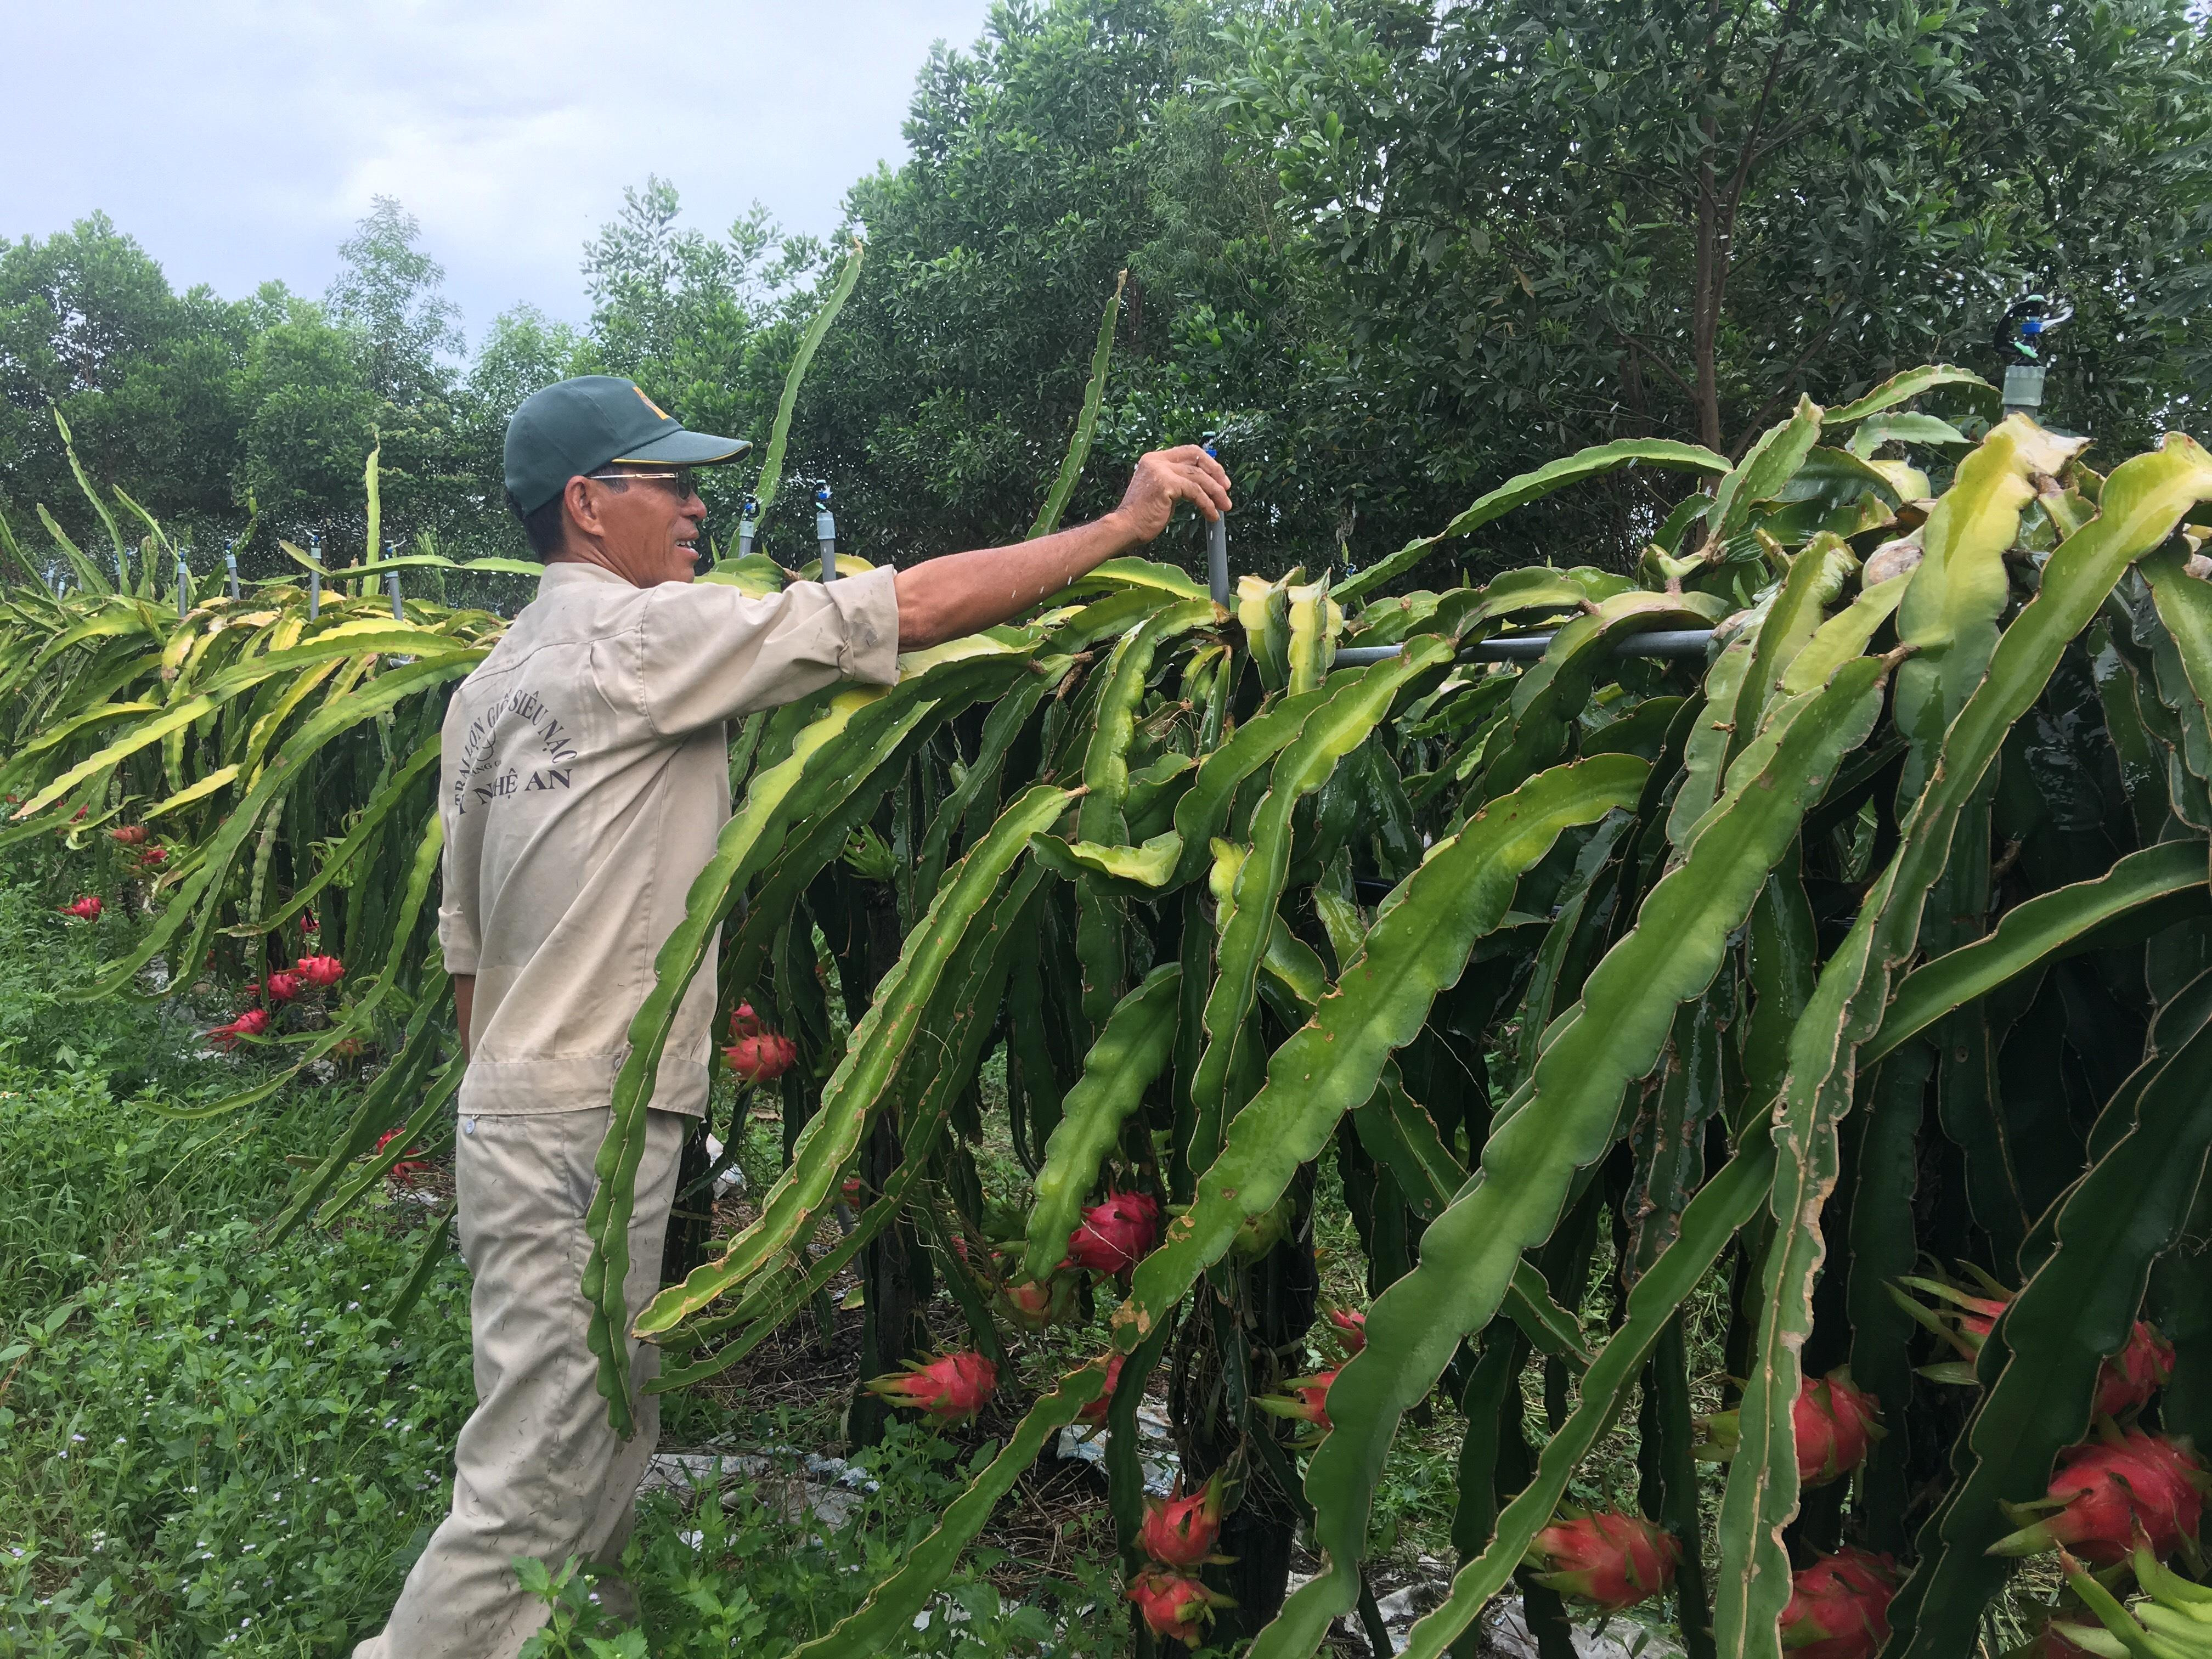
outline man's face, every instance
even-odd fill
[[[690,474],[665,468],[610,466],[601,471],[623,476],[622,483],[593,477],[570,480],[570,491],[586,491],[582,501],[571,501],[580,524],[591,531],[609,568],[637,587],[649,587],[665,583],[690,583],[693,579],[706,507],[691,484]]]

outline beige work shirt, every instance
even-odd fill
[[[894,684],[898,622],[892,569],[755,598],[726,586],[668,584],[640,590],[596,566],[563,562],[547,567],[536,597],[453,696],[442,727],[441,814],[445,834],[440,937],[448,972],[475,976],[472,1053],[459,1098],[463,1114],[526,1115],[605,1106],[628,1048],[627,1029],[653,984],[655,954],[683,916],[687,894],[731,814],[726,719],[793,701],[842,678]],[[696,1115],[705,1109],[715,995],[711,945],[708,964],[684,999],[659,1068],[653,1106]]]

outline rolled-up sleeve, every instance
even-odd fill
[[[656,732],[673,736],[752,710],[786,704],[842,678],[885,685],[896,683],[898,626],[895,569],[886,567],[830,584],[798,582],[776,595],[757,597],[717,584],[665,585],[650,590],[636,635],[636,665],[643,715]]]

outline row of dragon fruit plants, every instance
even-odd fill
[[[1352,578],[1243,579],[1225,605],[1170,565],[1117,560],[1026,623],[908,658],[896,688],[830,692],[732,727],[739,805],[637,1012],[599,1173],[586,1288],[612,1420],[634,1419],[625,1328],[661,1346],[658,1393],[729,1370],[855,1272],[866,1310],[855,1438],[900,1408],[991,1431],[967,1492],[809,1656],[864,1655],[907,1629],[1028,1468],[1067,1426],[1104,1431],[1110,1506],[1140,1639],[1311,1654],[1342,1617],[1381,1631],[1368,1577],[1378,1486],[1409,1418],[1458,1425],[1454,1579],[1407,1650],[1454,1651],[1491,1598],[1515,1585],[1543,1640],[1599,1610],[1668,1621],[1689,1654],[1941,1656],[1975,1650],[1991,1607],[2029,1618],[2034,1652],[2193,1653],[2212,1341],[2201,1178],[2212,1137],[2211,586],[2191,515],[2212,494],[2212,458],[2184,435],[2100,472],[2083,443],[1998,413],[1972,374],[1933,367],[1828,409],[1806,399],[1738,459],[1664,440],[1606,444],[1514,479]],[[460,1063],[432,927],[440,838],[432,799],[443,697],[499,636],[497,617],[409,599],[397,617],[358,568],[178,602],[158,525],[116,542],[118,582],[73,547],[74,591],[10,586],[0,638],[9,839],[102,876],[65,922],[114,931],[114,959],[73,995],[239,997],[211,1034],[261,1065],[220,1109],[246,1109],[337,1057],[369,1059],[355,1110],[276,1221],[320,1224],[449,1132]],[[630,1188],[661,1045],[717,928],[736,1115],[780,1108],[786,1162],[742,1231],[708,1241],[644,1309],[622,1301]],[[1630,572],[1547,565],[1456,580],[1446,560],[1487,523],[1550,492],[1620,471],[1689,481]],[[1315,1195],[1328,1173],[1352,1212],[1365,1307],[1322,1305]],[[1185,1486],[1147,1499],[1133,1425],[1146,1391],[1165,1394]],[[1077,441],[1038,526],[1051,527],[1080,468],[1111,345],[1109,305]],[[707,575],[766,591],[800,574],[755,553]],[[1589,1463],[1624,1417],[1638,1425],[1634,1474]],[[985,1142],[1020,1161],[1021,1192],[985,1190]],[[1690,656],[1620,648],[1666,630],[1711,630]],[[2014,1580],[2021,1557],[2050,1553],[2047,1597]],[[1321,1571],[1288,1589],[1299,1540]]]

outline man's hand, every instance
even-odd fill
[[[1156,538],[1166,528],[1178,502],[1189,501],[1210,521],[1231,508],[1228,476],[1217,460],[1196,445],[1148,453],[1141,458],[1119,507],[1096,521],[1012,546],[945,556],[898,571],[896,578],[901,650],[919,649],[985,629],[1018,616],[1105,561]]]
[[[1141,457],[1119,506],[1107,517],[1121,521],[1135,542],[1150,543],[1165,530],[1179,501],[1194,504],[1209,522],[1230,510],[1230,478],[1217,459],[1199,445],[1187,445],[1171,449],[1150,452]]]

